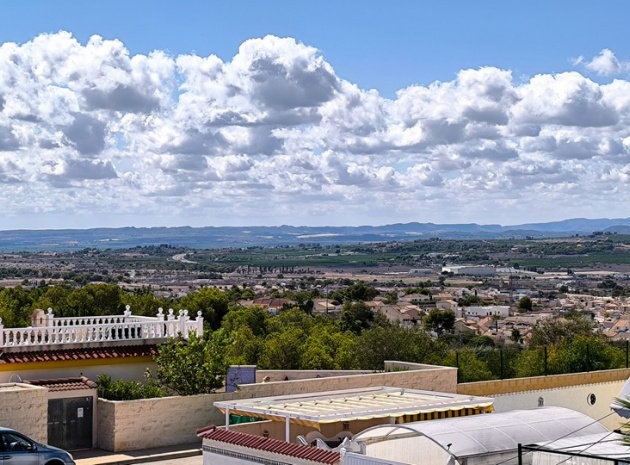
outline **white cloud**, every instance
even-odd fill
[[[601,216],[607,213],[608,193],[615,192],[616,205],[629,205],[630,121],[630,82],[620,79],[602,85],[577,72],[538,75],[524,81],[514,79],[510,71],[491,67],[461,70],[452,81],[408,86],[391,99],[343,79],[316,49],[292,39],[271,36],[245,41],[231,59],[190,55],[171,56],[159,50],[147,55],[131,55],[122,42],[94,36],[83,45],[66,32],[41,35],[22,45],[0,44],[0,180],[6,215],[68,213],[100,215],[104,224],[113,225],[112,217],[138,214],[148,224],[307,224],[382,223],[392,221],[497,222],[499,218],[546,220],[556,210],[559,216]],[[578,60],[587,70],[606,75],[622,73],[628,67],[606,49],[591,61]],[[630,207],[614,215],[630,216]]]
[[[624,71],[628,68],[628,64],[620,61],[610,49],[603,49],[599,54],[590,61],[585,61],[581,56],[576,62],[576,64],[583,64],[585,68],[596,73],[597,74],[605,76],[610,76],[622,73]]]

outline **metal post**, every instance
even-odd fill
[[[548,374],[548,369],[547,350],[547,346],[544,346],[544,375],[547,376]]]
[[[626,364],[625,365],[626,369],[629,368],[629,358],[630,352],[629,354],[630,345],[630,341],[626,340],[625,343],[626,360]]]
[[[460,380],[459,365],[459,351],[456,351],[456,359],[457,377],[457,381],[459,384]]]
[[[290,441],[290,417],[287,416],[285,422],[285,440],[288,444]]]
[[[504,379],[504,357],[503,348],[500,348],[500,379]]]
[[[4,326],[2,323],[2,319],[0,316],[0,347],[3,347],[4,345]]]
[[[518,455],[518,465],[523,465],[522,458],[522,447],[521,443],[518,443],[518,449],[517,447]]]
[[[229,407],[226,407],[225,412],[225,424],[226,430],[229,430],[230,423],[229,418]]]

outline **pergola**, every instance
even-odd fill
[[[291,424],[310,426],[319,430],[322,424],[382,418],[384,423],[403,423],[414,421],[463,416],[491,412],[493,402],[491,398],[391,387],[375,387],[368,388],[260,398],[215,402],[214,406],[225,412],[226,428],[229,429],[229,414],[246,416],[285,423],[286,440],[289,441]]]

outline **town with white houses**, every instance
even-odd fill
[[[125,400],[107,400],[98,384],[104,378],[145,383],[147,370],[157,369],[161,347],[174,340],[185,341],[205,335],[202,312],[159,308],[154,316],[136,315],[128,304],[121,315],[61,317],[54,308],[33,309],[27,327],[7,327],[0,320],[0,424],[19,431],[36,441],[75,451],[79,463],[93,463],[95,451],[115,458],[140,451],[172,449],[204,464],[387,464],[391,465],[560,463],[580,457],[581,463],[630,455],[624,431],[630,409],[621,402],[629,392],[628,342],[630,335],[630,302],[623,296],[602,296],[577,292],[576,281],[603,281],[601,273],[531,275],[517,280],[515,270],[490,270],[484,267],[449,266],[434,274],[442,279],[427,280],[418,288],[418,270],[396,274],[396,279],[342,278],[375,289],[375,295],[363,301],[369,312],[393,325],[413,332],[426,331],[432,339],[479,337],[498,350],[526,347],[539,325],[552,321],[563,321],[575,314],[589,322],[590,330],[626,351],[626,366],[569,373],[491,379],[472,382],[462,381],[460,360],[454,366],[386,359],[382,370],[294,369],[266,369],[251,365],[227,366],[221,386],[206,393]],[[261,309],[273,318],[299,307],[290,291],[290,272],[268,285],[249,283],[250,296],[234,303],[240,309]],[[345,306],[334,295],[345,286],[333,279],[312,303],[311,316],[342,320]],[[425,325],[433,311],[453,316],[449,324],[440,328]],[[215,291],[228,292],[243,276],[236,271],[231,285],[216,286]],[[500,288],[487,284],[489,275],[504,284]],[[187,365],[186,370],[203,372],[204,365]],[[183,375],[194,379],[193,371]]]

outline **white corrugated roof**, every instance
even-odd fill
[[[559,407],[543,407],[530,410],[517,410],[506,412],[409,423],[398,425],[383,425],[370,428],[354,436],[352,443],[370,442],[375,440],[394,439],[398,436],[414,434],[426,436],[456,457],[464,457],[504,451],[516,450],[519,444],[549,444],[561,438],[606,433],[607,429],[597,421],[579,412]]]
[[[626,460],[630,459],[630,445],[624,442],[626,436],[616,433],[602,433],[584,436],[563,438],[553,442],[552,444],[536,444],[549,452],[581,454],[609,458],[618,460],[622,459]]]

